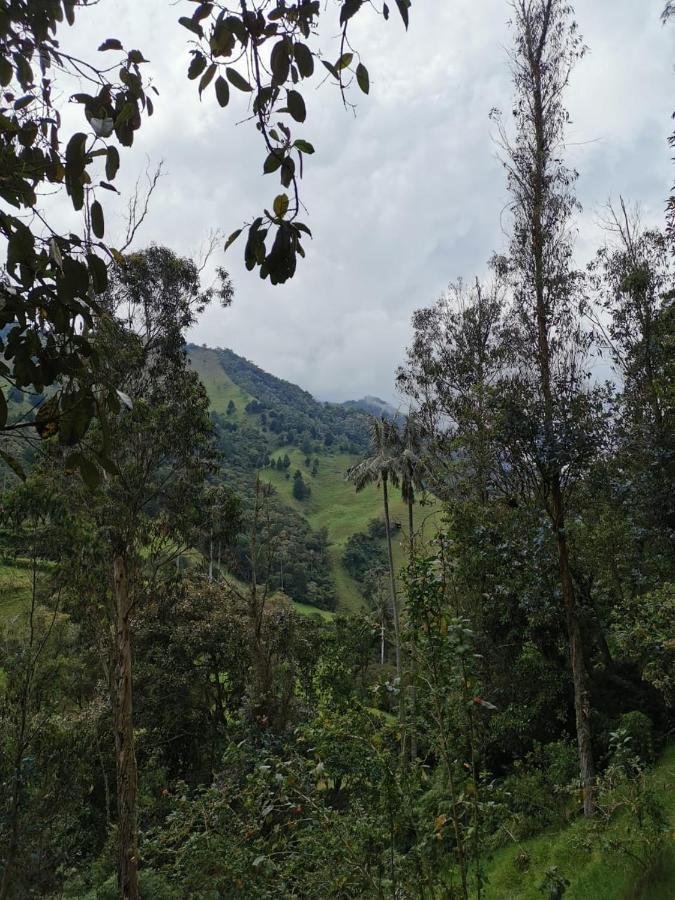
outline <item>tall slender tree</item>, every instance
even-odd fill
[[[357,492],[372,484],[381,485],[382,493],[388,555],[391,599],[395,641],[396,670],[399,680],[401,676],[400,624],[396,586],[396,578],[393,557],[389,503],[389,486],[398,486],[400,482],[400,472],[396,449],[398,435],[392,422],[383,417],[375,418],[371,419],[371,439],[372,455],[348,469],[345,477],[354,484]]]
[[[510,142],[503,127],[500,131],[511,198],[512,232],[509,257],[504,265],[513,293],[513,313],[510,324],[511,371],[503,381],[508,400],[504,431],[512,470],[529,483],[546,511],[557,548],[560,586],[565,611],[573,684],[580,771],[585,815],[593,814],[595,771],[592,744],[590,696],[580,614],[574,584],[567,529],[569,493],[589,456],[593,428],[586,425],[591,406],[583,355],[588,346],[578,321],[579,276],[572,270],[571,218],[578,206],[573,190],[576,175],[560,160],[568,117],[562,99],[573,66],[584,50],[567,0],[514,0],[514,45],[512,65],[516,93],[514,105],[516,137]]]

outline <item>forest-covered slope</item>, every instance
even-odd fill
[[[254,364],[227,349],[213,349],[190,345],[188,351],[193,366],[207,390],[223,456],[221,469],[239,492],[247,493],[257,476],[274,487],[279,502],[305,520],[313,533],[326,531],[330,579],[335,587],[337,609],[345,611],[358,609],[363,602],[360,586],[343,565],[343,553],[350,537],[366,531],[372,519],[382,519],[382,499],[379,491],[373,485],[358,493],[345,479],[346,470],[368,449],[368,413],[359,407],[361,401],[345,404],[321,403],[299,387],[265,372]],[[401,498],[395,493],[392,499],[391,512],[397,538],[393,543],[397,562],[401,557],[399,531],[405,512]],[[295,600],[323,606],[327,605],[297,586],[293,597],[293,582],[285,581],[283,587]],[[306,495],[298,499],[294,476],[299,471]],[[285,522],[285,531],[293,527],[293,519]]]

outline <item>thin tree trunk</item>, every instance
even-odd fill
[[[558,551],[561,582],[566,614],[571,667],[573,680],[577,737],[584,812],[585,816],[591,816],[595,809],[595,771],[592,746],[591,713],[590,698],[581,629],[571,572],[566,536],[563,528],[557,527],[555,531]]]
[[[123,900],[138,900],[137,774],[134,743],[132,700],[132,663],[129,619],[131,608],[128,584],[127,560],[123,553],[115,556],[113,563],[113,578],[116,613],[116,641],[115,645],[116,661],[114,680],[114,702],[119,842],[118,879],[120,895]]]
[[[553,3],[548,0],[543,13],[543,21],[538,43],[534,44],[532,32],[527,35],[528,64],[532,81],[531,112],[536,148],[532,174],[533,194],[529,225],[531,234],[536,305],[537,347],[537,359],[544,410],[544,430],[548,451],[553,461],[547,463],[547,470],[544,475],[544,488],[550,491],[551,507],[549,511],[557,543],[561,589],[565,607],[573,682],[580,772],[586,817],[592,815],[595,807],[594,791],[594,767],[592,751],[589,690],[580,625],[565,532],[565,511],[562,493],[560,464],[556,460],[555,403],[551,382],[551,358],[548,314],[545,291],[546,275],[545,253],[548,239],[544,223],[544,208],[547,201],[545,190],[551,151],[547,143],[546,124],[542,84],[542,57],[549,35],[548,31]]]
[[[385,475],[382,480],[385,523],[386,528],[391,594],[393,622],[394,626],[395,648],[396,668],[397,676],[400,682],[401,673],[400,642],[399,620],[396,591],[395,576],[393,557],[389,511],[387,479]]]
[[[211,583],[213,579],[213,542],[212,531],[210,531],[209,540],[209,562],[208,579]]]
[[[416,649],[417,647],[416,632],[413,626],[412,631],[412,643],[410,659],[410,704],[411,712],[410,735],[410,757],[413,762],[417,757],[418,750],[417,743],[417,702],[416,679]],[[414,530],[413,505],[412,497],[409,497],[408,502],[409,553],[409,561],[412,568],[415,557]]]
[[[384,665],[385,657],[385,622],[383,617],[381,622],[380,631],[380,647],[381,665]]]

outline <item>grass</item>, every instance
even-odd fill
[[[383,517],[381,492],[374,486],[357,493],[344,477],[348,468],[358,458],[344,453],[323,453],[318,455],[320,471],[313,477],[304,462],[305,454],[295,446],[277,448],[271,455],[273,459],[288,453],[291,463],[288,477],[275,469],[266,469],[261,474],[262,480],[270,482],[277,490],[284,502],[305,517],[312,529],[326,528],[328,533],[330,566],[337,593],[339,612],[355,613],[363,607],[363,600],[358,583],[351,577],[341,562],[346,542],[352,534],[366,530],[370,520]],[[213,411],[225,414],[230,400],[234,401],[236,410],[230,418],[234,421],[245,422],[258,427],[258,417],[246,413],[245,406],[254,398],[232,381],[220,364],[217,353],[207,348],[194,348],[190,350],[192,362],[207,390]],[[311,498],[300,503],[292,497],[293,474],[298,468],[312,490]],[[390,512],[392,523],[404,526],[407,521],[407,512],[398,492],[393,490],[390,499]],[[394,537],[394,561],[397,568],[403,563],[405,550],[400,539]],[[433,529],[433,523],[427,526],[427,532]],[[424,515],[428,517],[429,509],[424,509]]]
[[[548,833],[512,845],[497,852],[487,869],[488,881],[483,900],[539,900],[546,895],[539,889],[547,870],[554,867],[571,882],[564,896],[566,900],[672,900],[675,896],[675,768],[675,745],[671,745],[648,775],[648,780],[662,803],[670,828],[665,849],[654,866],[646,870],[624,852],[606,850],[593,831],[593,825],[580,819],[561,831]],[[626,810],[615,814],[602,837],[625,843],[630,841],[629,826],[635,824]],[[525,851],[529,863],[524,871],[518,867],[517,859]]]
[[[191,348],[190,355],[192,363],[207,391],[212,409],[219,414],[226,415],[229,402],[233,401],[236,407],[235,412],[229,417],[233,421],[241,422],[249,418],[245,410],[246,405],[254,398],[231,380],[220,364],[217,353],[207,348]]]
[[[262,480],[272,484],[286,503],[306,518],[313,529],[327,528],[331,569],[338,595],[338,609],[345,612],[356,612],[364,605],[358,585],[341,563],[346,542],[352,534],[366,530],[371,519],[383,517],[382,494],[374,485],[358,493],[344,477],[348,467],[356,461],[357,457],[342,453],[319,456],[319,469],[316,476],[312,476],[304,463],[305,456],[298,448],[284,447],[275,452],[274,459],[287,453],[291,461],[288,480],[283,472],[267,468],[261,475]],[[397,491],[393,491],[390,500],[390,516],[392,524],[406,526],[407,510]],[[312,491],[309,499],[299,502],[292,496],[293,474],[298,468]],[[405,553],[402,540],[395,536],[393,541],[394,561],[397,568],[401,566]],[[424,527],[428,530],[433,529],[433,523],[427,522]],[[432,521],[438,510],[432,510]],[[428,507],[424,512],[425,517],[429,512]]]
[[[0,622],[5,622],[19,614],[26,606],[30,600],[32,592],[32,570],[29,561],[15,560],[11,565],[0,561]]]

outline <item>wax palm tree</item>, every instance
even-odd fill
[[[423,477],[425,466],[423,455],[422,429],[414,413],[410,412],[406,418],[402,432],[396,432],[397,440],[395,450],[397,473],[399,477],[402,497],[408,508],[409,551],[410,563],[414,560],[414,514],[413,510],[417,494],[424,489],[424,482]]]
[[[382,491],[387,542],[393,624],[394,628],[396,665],[397,677],[401,678],[399,619],[396,590],[396,583],[392,548],[388,490],[390,485],[397,487],[400,483],[399,468],[396,450],[399,438],[396,427],[385,417],[371,419],[370,427],[372,454],[368,457],[348,469],[345,477],[354,484],[357,492],[372,484],[382,487]]]
[[[423,449],[422,430],[414,413],[410,412],[406,418],[402,431],[396,431],[396,440],[395,454],[397,473],[399,477],[402,497],[407,506],[408,520],[409,562],[412,567],[415,552],[414,509],[417,494],[424,489],[423,476],[425,465],[422,453]],[[409,697],[411,720],[409,724],[410,742],[410,756],[413,762],[417,755],[416,714],[417,705],[416,688],[416,636],[413,631],[410,659],[410,670]]]

